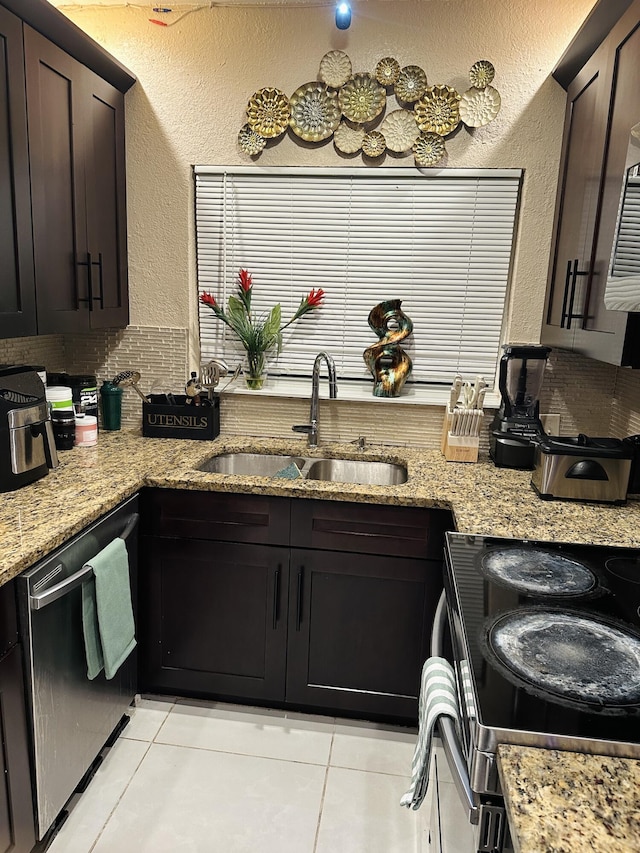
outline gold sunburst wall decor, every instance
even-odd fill
[[[415,164],[418,168],[437,165],[446,156],[445,139],[463,125],[472,129],[484,127],[498,116],[501,104],[499,92],[492,85],[496,70],[489,60],[477,60],[469,70],[470,87],[462,93],[443,83],[432,84],[423,68],[413,63],[402,67],[395,58],[387,56],[379,60],[372,72],[354,72],[351,59],[343,51],[333,50],[322,56],[315,81],[303,84],[289,97],[278,88],[262,88],[250,97],[246,110],[246,122],[238,133],[238,145],[245,154],[257,159],[268,143],[275,144],[286,134],[310,143],[320,143],[332,137],[336,152],[341,155],[353,155],[361,151],[364,161],[379,163],[388,151],[396,157],[413,155]],[[396,100],[395,108],[390,109],[390,97]]]

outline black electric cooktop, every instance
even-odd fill
[[[447,533],[445,581],[455,657],[459,672],[468,668],[474,688],[475,707],[470,711],[481,727],[497,730],[544,734],[541,744],[549,745],[554,735],[640,744],[640,550],[472,536]],[[497,739],[518,742],[518,737],[506,736]]]

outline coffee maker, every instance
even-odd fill
[[[0,491],[10,491],[28,484],[44,476],[58,464],[52,426],[43,383],[36,371],[30,367],[22,365],[0,365]]]
[[[537,345],[505,345],[499,368],[499,388],[502,398],[502,403],[493,421],[490,439],[490,454],[496,466],[523,469],[533,469],[535,462],[535,448],[538,439],[545,434],[539,416],[539,398],[545,366],[551,348]]]

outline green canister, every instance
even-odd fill
[[[121,430],[121,406],[123,389],[105,380],[100,388],[100,392],[102,415],[102,425],[105,430]]]

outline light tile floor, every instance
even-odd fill
[[[190,700],[151,697],[141,699],[126,727],[49,848],[49,853],[235,853],[411,853],[427,852],[427,808],[413,812],[398,805],[408,785],[415,734],[408,730],[332,718]]]

